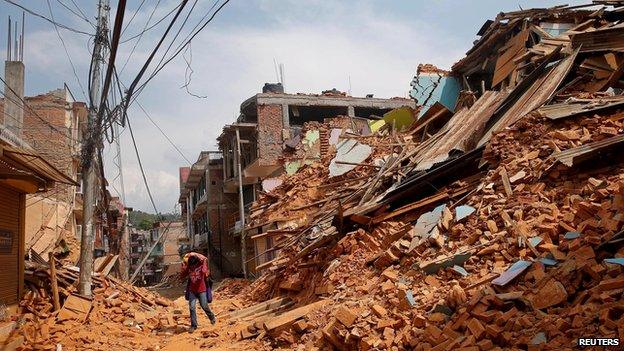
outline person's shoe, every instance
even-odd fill
[[[209,318],[212,325],[216,324],[216,318],[214,315]]]
[[[188,331],[189,333],[193,333],[197,328],[192,326],[193,327],[190,327]]]

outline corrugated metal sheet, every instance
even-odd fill
[[[583,161],[595,158],[597,154],[621,147],[621,144],[624,144],[624,135],[619,135],[607,139],[587,144],[574,148],[555,153],[552,156],[555,160],[569,167],[571,167]]]
[[[2,158],[6,161],[25,170],[30,172],[36,176],[44,179],[49,182],[55,182],[78,186],[77,182],[59,170],[33,151],[17,147],[6,145],[1,145],[0,148],[2,151]]]
[[[464,152],[472,150],[483,134],[486,124],[508,94],[504,92],[488,91],[480,97],[470,109],[465,108],[457,112],[439,133],[444,135],[435,142],[422,151],[417,157],[419,160],[416,170],[425,170],[430,168],[434,165],[448,159],[452,151],[457,151]]]
[[[541,116],[554,120],[571,117],[587,113],[592,113],[609,109],[621,106],[624,106],[624,99],[619,98],[619,100],[613,101],[598,99],[589,101],[575,102],[569,102],[545,106],[539,109],[538,112]]]
[[[477,145],[483,145],[489,140],[492,134],[514,124],[523,117],[534,110],[540,107],[549,100],[564,79],[571,68],[578,53],[578,50],[571,55],[562,60],[549,70],[545,65],[535,70],[546,69],[528,88],[524,83],[531,82],[534,77],[530,76],[526,77],[515,89],[526,89],[521,94],[518,99],[509,106],[502,104],[505,111],[488,130]],[[514,96],[517,92],[510,92],[510,96]],[[499,111],[495,112],[498,116]]]

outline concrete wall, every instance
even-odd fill
[[[178,240],[186,237],[185,229],[182,222],[174,222],[170,224],[170,225],[164,241],[163,249],[165,257],[163,261],[165,265],[180,262],[180,259],[178,249]],[[159,236],[167,226],[167,223],[162,223],[159,229]]]
[[[6,84],[4,88],[4,93],[7,98],[5,102],[4,109],[3,124],[12,132],[17,136],[21,137],[23,124],[24,108],[22,100],[24,96],[24,64],[20,61],[5,61],[5,76]]]

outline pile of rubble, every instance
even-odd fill
[[[444,79],[457,79],[462,89],[456,106],[450,108],[441,103],[432,104],[407,130],[389,127],[365,137],[342,129],[326,156],[299,169],[255,202],[247,235],[252,238],[272,237],[279,255],[257,267],[263,275],[243,292],[263,302],[230,314],[231,319],[248,323],[239,338],[267,338],[276,346],[305,349],[332,347],[341,350],[360,349],[473,350],[518,349],[574,349],[580,337],[624,337],[623,307],[620,302],[624,291],[624,154],[620,151],[624,141],[624,97],[621,93],[624,64],[620,41],[622,1],[593,1],[610,6],[568,6],[503,13],[480,28],[480,39],[450,73],[428,67],[422,71],[435,71],[437,85]],[[351,166],[344,172],[336,171],[336,163]]]
[[[78,295],[76,289],[79,272],[75,266],[60,267],[54,272],[47,266],[32,263],[26,270],[25,279],[30,289],[20,303],[17,323],[20,327],[5,344],[22,344],[21,350],[56,350],[58,345],[70,349],[78,349],[85,344],[94,349],[107,350],[125,348],[156,349],[159,342],[152,337],[153,333],[170,333],[185,331],[188,323],[188,311],[183,315],[182,310],[174,308],[172,302],[146,290],[98,273],[93,276],[93,299],[88,299]],[[56,277],[56,289],[54,285],[52,276]],[[54,291],[58,291],[58,298],[54,296]]]

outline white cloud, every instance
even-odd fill
[[[186,66],[181,56],[172,62],[148,86],[140,100],[152,117],[193,162],[201,150],[215,149],[215,141],[223,125],[235,120],[241,102],[259,91],[264,83],[275,81],[274,59],[285,65],[286,91],[293,93],[318,93],[326,89],[348,90],[350,77],[353,96],[362,96],[371,92],[380,97],[406,96],[417,63],[428,62],[447,68],[462,55],[471,44],[457,35],[451,35],[422,18],[419,13],[400,18],[388,11],[379,11],[372,1],[344,2],[340,1],[256,0],[245,2],[231,2],[193,42],[193,79],[189,89],[200,95],[208,95],[206,99],[195,99],[179,88],[183,84]],[[159,210],[165,212],[172,208],[179,195],[178,168],[186,163],[138,109],[131,107],[130,114],[143,164]],[[82,96],[54,29],[47,25],[27,33],[26,46],[27,79],[36,83],[26,85],[28,93],[40,93],[61,86],[64,79],[72,88],[77,98]],[[151,211],[151,205],[145,191],[128,131],[122,134],[123,163],[128,206]],[[87,80],[89,58],[86,37],[61,31],[84,86]],[[167,21],[163,21],[158,28],[147,33],[134,53],[121,79],[128,84],[155,44]],[[126,35],[133,35],[141,31],[155,3],[149,2],[136,16]],[[175,6],[175,0],[163,0],[153,19],[160,18]],[[121,46],[118,55],[118,66],[123,65],[135,42],[130,42]],[[106,170],[111,182],[117,172],[111,161],[113,152],[107,151]],[[199,16],[212,4],[200,2],[196,12]],[[78,25],[80,20],[69,21],[57,14],[64,23]],[[188,22],[193,26],[200,17],[194,17]],[[469,28],[472,34],[477,28]]]
[[[394,18],[374,13],[365,3],[356,7],[318,1],[302,6],[296,1],[259,1],[258,7],[274,24],[269,27],[247,26],[209,26],[193,43],[193,78],[190,89],[200,95],[208,95],[207,99],[192,98],[179,88],[183,84],[186,65],[180,58],[173,62],[152,82],[141,99],[153,117],[191,160],[195,160],[201,150],[212,149],[223,125],[234,120],[241,102],[261,89],[263,83],[275,81],[274,58],[285,65],[286,90],[290,92],[318,93],[326,89],[349,90],[349,76],[354,97],[372,93],[379,97],[406,96],[412,76],[418,63],[427,61],[447,68],[462,55],[466,47],[460,47],[450,38],[432,37],[434,28],[418,21],[400,22]],[[131,117],[142,157],[160,211],[167,211],[178,198],[178,167],[185,164],[178,154],[140,112],[133,110]],[[131,145],[125,132],[124,139],[124,166],[127,174],[125,181],[130,206],[146,210],[151,208],[144,190]]]

